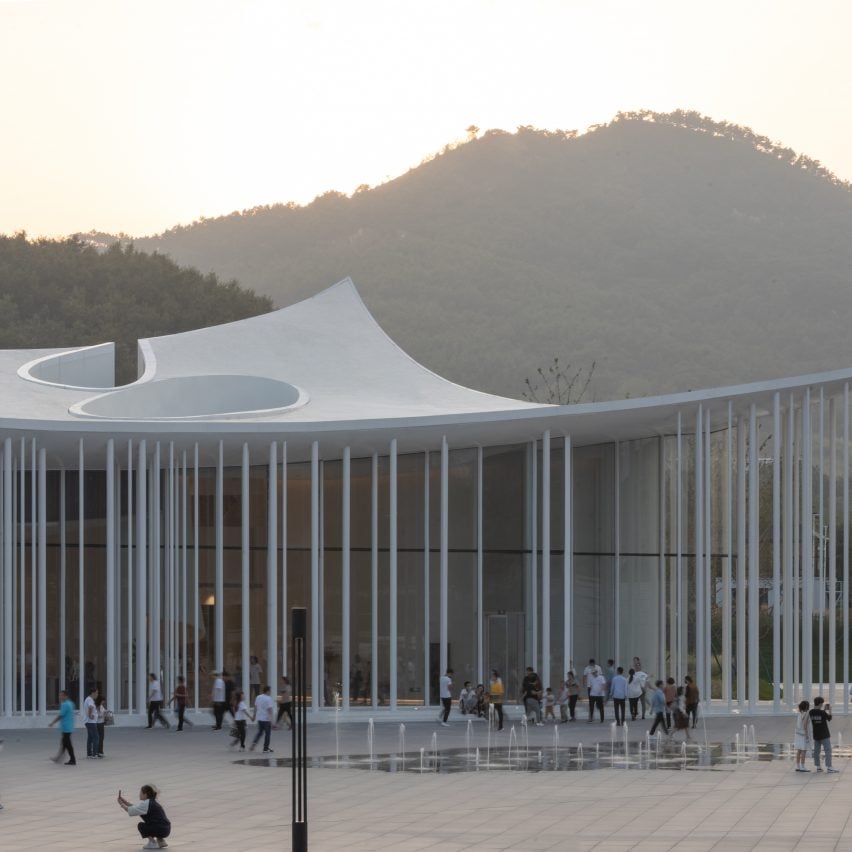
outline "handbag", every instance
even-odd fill
[[[114,715],[111,710],[107,710],[104,715],[104,726],[112,726],[115,724],[114,719]]]

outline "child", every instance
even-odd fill
[[[569,693],[566,682],[560,682],[560,690],[558,698],[558,702],[560,709],[560,720],[563,724],[568,722],[568,715]]]
[[[556,722],[555,711],[555,696],[551,687],[547,687],[544,698],[545,711],[544,716],[544,722],[549,718]]]
[[[104,750],[105,728],[108,716],[112,713],[108,710],[106,700],[104,694],[99,694],[96,703],[96,722],[98,738],[97,743],[97,757],[102,759],[104,756]]]
[[[794,736],[794,747],[796,750],[796,772],[809,772],[810,770],[805,767],[805,758],[811,743],[811,730],[809,712],[809,702],[804,700],[799,703]]]
[[[468,699],[473,693],[470,682],[469,681],[465,681],[462,689],[459,695],[459,707],[460,711],[464,716],[468,711]]]
[[[157,789],[152,785],[143,785],[140,790],[140,803],[133,805],[123,797],[119,789],[117,802],[131,817],[140,816],[142,820],[137,826],[141,837],[148,839],[148,843],[142,848],[147,849],[160,849],[169,846],[165,839],[171,833],[171,824],[167,817],[163,808],[156,800],[158,793]]]
[[[235,694],[235,723],[236,735],[230,744],[231,748],[239,742],[241,751],[245,751],[245,741],[247,721],[251,718],[251,713],[245,702],[243,692],[238,690]]]

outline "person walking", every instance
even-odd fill
[[[230,746],[232,747],[239,743],[241,752],[245,750],[245,742],[247,721],[252,718],[248,707],[245,702],[243,692],[238,690],[235,694],[235,721],[234,723],[237,736],[233,738]]]
[[[271,694],[271,686],[266,685],[255,700],[255,706],[254,717],[258,725],[258,730],[249,749],[254,750],[261,736],[264,735],[264,742],[263,753],[271,753],[274,751],[270,747],[271,729],[274,711],[274,704]]]
[[[674,733],[680,731],[684,731],[684,742],[691,739],[689,732],[689,717],[686,708],[685,691],[684,687],[677,688],[676,698],[672,708],[674,724],[674,729],[671,736],[674,740]]]
[[[173,704],[178,716],[178,724],[175,732],[183,732],[184,721],[191,726],[193,724],[185,719],[185,713],[188,700],[188,690],[183,676],[177,676],[177,684],[173,694],[169,700],[169,704]]]
[[[663,690],[666,703],[666,720],[668,729],[672,726],[672,713],[677,697],[677,688],[676,683],[673,677],[668,677]]]
[[[494,669],[491,673],[489,691],[497,723],[497,731],[502,731],[504,718],[503,711],[503,703],[505,691],[503,683],[498,670]]]
[[[685,702],[685,708],[688,719],[691,716],[693,729],[697,728],[697,714],[700,701],[699,691],[697,686],[688,674],[684,679],[685,686],[684,690]]]
[[[151,730],[154,726],[154,720],[159,721],[165,728],[170,729],[170,724],[162,714],[161,710],[163,702],[163,695],[161,686],[157,676],[153,673],[149,673],[148,701],[148,723],[147,728]]]
[[[59,713],[50,724],[49,728],[60,723],[61,739],[60,751],[52,759],[54,763],[60,763],[63,753],[67,753],[69,758],[64,765],[77,765],[71,738],[74,728],[75,707],[66,691],[60,691],[59,695],[60,701]]]
[[[643,685],[637,677],[635,671],[632,667],[628,672],[627,685],[627,694],[632,721],[636,721],[638,714],[638,705],[643,692]],[[644,720],[644,712],[642,717]]]
[[[97,714],[97,709],[96,700],[98,696],[98,691],[95,686],[90,692],[85,699],[83,705],[82,714],[87,734],[87,759],[97,759],[98,745]]]
[[[106,698],[103,694],[99,693],[96,701],[98,742],[97,745],[97,757],[101,759],[104,758],[105,727],[108,719],[112,720],[112,713],[107,706]]]
[[[625,710],[628,686],[628,682],[624,675],[623,667],[619,666],[610,684],[610,693],[613,703],[614,713],[617,726],[622,726],[625,721]]]
[[[590,695],[589,714],[589,723],[593,721],[595,708],[597,708],[599,713],[601,723],[604,723],[604,703],[607,692],[607,684],[606,677],[600,672],[593,677]]]
[[[649,676],[636,662],[639,658],[634,656],[634,677],[639,681],[641,688],[641,693],[639,697],[639,701],[642,709],[641,714],[641,719],[645,721],[648,702],[647,693],[649,689]]]
[[[119,790],[117,800],[120,807],[131,817],[140,816],[143,822],[138,823],[137,827],[142,838],[149,841],[142,849],[159,849],[168,847],[166,839],[171,833],[171,824],[163,808],[157,800],[158,790],[152,785],[143,785],[140,790],[140,801],[135,805],[122,797],[121,790]]]
[[[813,757],[817,773],[823,771],[820,762],[820,749],[824,754],[827,774],[837,772],[832,765],[832,751],[830,735],[828,724],[832,719],[831,709],[830,705],[825,703],[823,697],[818,696],[814,698],[814,706],[809,713],[813,742]]]
[[[580,684],[576,677],[573,668],[567,672],[565,684],[568,695],[568,707],[569,721],[576,721],[576,706],[579,699],[580,691]]]
[[[662,680],[658,680],[655,685],[655,689],[652,696],[651,703],[651,712],[654,716],[654,720],[649,734],[653,736],[658,726],[662,725],[663,729],[668,736],[669,732],[669,726],[666,719],[666,700]]]
[[[439,697],[442,705],[442,709],[439,713],[438,720],[442,726],[449,727],[448,720],[452,704],[452,676],[454,672],[452,668],[447,668],[445,674],[439,678]]]
[[[795,771],[800,772],[809,772],[805,765],[806,754],[812,744],[811,729],[811,722],[809,714],[809,710],[810,706],[808,700],[804,700],[799,703],[794,734],[794,747],[796,750],[796,766]]]
[[[532,718],[537,726],[543,726],[541,706],[542,688],[541,681],[538,675],[532,667],[527,667],[525,676],[522,685],[522,689],[525,717],[528,719]]]
[[[591,692],[592,682],[594,678],[599,672],[599,668],[596,664],[594,659],[590,657],[588,665],[584,668],[583,675],[583,681],[587,691],[587,697],[591,703]]]
[[[256,697],[260,694],[260,686],[262,682],[263,670],[259,663],[258,657],[254,655],[250,657],[250,664],[249,668],[250,674],[250,700],[254,701]],[[236,699],[234,705],[236,708]]]
[[[288,730],[292,728],[292,687],[287,676],[282,676],[282,681],[281,690],[278,696],[278,709],[276,721],[276,726],[286,714]]]
[[[219,671],[213,671],[212,676],[213,680],[211,694],[215,723],[212,730],[221,730],[225,712],[226,702],[226,684]]]

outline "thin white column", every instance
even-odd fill
[[[249,512],[250,464],[248,443],[244,443],[242,450],[241,483],[241,646],[242,689],[245,696],[250,696],[250,644],[251,640],[250,627],[250,571]]]
[[[656,663],[657,678],[662,678],[665,671],[667,625],[666,588],[667,565],[666,548],[666,525],[665,521],[666,509],[666,443],[663,436],[658,436],[658,445],[659,514],[658,543],[659,558],[658,565],[658,601],[660,614],[658,628],[658,655]]]
[[[836,560],[837,538],[836,534],[837,520],[837,502],[836,498],[837,480],[837,468],[836,447],[837,441],[836,400],[833,396],[829,402],[830,435],[829,450],[829,515],[828,536],[825,544],[828,548],[829,575],[828,580],[828,668],[829,702],[834,707],[836,687],[836,645],[837,587]],[[844,691],[848,693],[848,686]]]
[[[617,666],[620,662],[621,586],[621,545],[620,541],[621,527],[621,503],[620,484],[621,480],[620,465],[620,441],[614,442],[613,495],[613,549],[614,553],[613,562],[613,638],[614,650],[613,655]]]
[[[703,430],[703,408],[700,404],[696,414],[694,456],[695,477],[694,490],[695,495],[694,502],[695,582],[695,653],[696,665],[695,678],[703,696],[705,663],[704,632],[704,609],[705,605],[704,560],[704,480],[703,457],[704,453]]]
[[[448,539],[448,474],[449,462],[448,455],[449,451],[446,436],[442,436],[441,449],[440,508],[440,659],[440,673],[444,674],[448,665]]]
[[[267,535],[267,587],[266,591],[267,627],[267,683],[272,686],[273,694],[277,693],[279,677],[277,638],[278,632],[278,558],[277,531],[278,517],[277,496],[278,492],[277,477],[278,470],[277,455],[277,441],[270,442],[268,468]]]
[[[322,659],[322,650],[320,646],[320,604],[319,571],[319,445],[315,440],[311,445],[311,509],[310,513],[311,529],[311,635],[312,641],[311,678],[311,706],[313,712],[317,712],[320,706],[320,697],[323,686],[321,677]],[[379,673],[374,672],[374,677]]]
[[[813,540],[812,489],[813,480],[812,463],[811,408],[810,389],[806,388],[804,395],[802,419],[802,466],[801,483],[802,491],[801,532],[801,570],[802,578],[801,659],[802,698],[810,701],[813,687],[812,646],[813,602]]]
[[[84,485],[85,467],[84,440],[80,438],[78,448],[78,622],[79,626],[78,645],[79,660],[78,689],[78,707],[82,707],[86,689],[85,652],[85,560],[84,554],[85,546],[84,528],[85,524],[85,494]]]
[[[107,694],[114,705],[118,706],[116,687],[116,652],[119,646],[116,630],[116,616],[115,597],[116,593],[115,498],[116,494],[115,483],[115,451],[114,438],[110,437],[107,442],[106,463],[106,619],[107,623],[106,674]]]
[[[390,443],[389,474],[389,631],[389,662],[390,706],[392,710],[397,708],[398,670],[398,559],[397,555],[398,511],[398,488],[397,475],[398,471],[397,448],[397,439],[393,438]]]
[[[824,389],[820,385],[819,394],[818,421],[819,427],[817,477],[818,489],[817,542],[817,564],[814,569],[819,581],[814,585],[819,591],[819,596],[815,601],[818,614],[818,648],[817,659],[819,686],[819,695],[823,693],[824,677],[824,614],[826,603],[825,548],[826,544],[824,520],[824,489],[825,477],[824,473],[825,439]]]
[[[287,565],[288,528],[287,521],[287,486],[288,482],[287,459],[287,443],[282,441],[281,452],[281,475],[282,479],[281,496],[281,611],[281,671],[285,677],[288,673],[288,631],[289,619],[287,603],[288,599],[287,580],[288,582]]]
[[[3,704],[5,716],[10,717],[13,712],[14,681],[13,676],[14,667],[13,620],[14,599],[13,594],[13,533],[12,510],[13,506],[12,451],[11,437],[4,440],[3,486],[3,576],[4,596],[3,600],[4,622],[3,626],[4,664],[3,679],[4,685]],[[64,654],[62,660],[62,670],[64,673]]]
[[[723,498],[724,504],[722,512],[725,555],[723,559],[722,574],[722,663],[723,667],[722,678],[722,698],[730,710],[732,699],[732,596],[731,592],[733,543],[732,534],[732,505],[733,501],[732,478],[732,404],[729,400],[727,407],[727,419],[724,486]]]
[[[793,693],[794,705],[802,698],[801,677],[801,623],[803,592],[802,586],[801,539],[802,479],[801,453],[802,449],[802,434],[804,415],[804,395],[798,414],[794,416],[795,421],[794,430],[793,519],[793,673]]]
[[[378,663],[378,481],[379,477],[378,466],[378,453],[373,453],[371,461],[371,658],[371,703],[374,707],[378,705],[378,681],[380,673]]]
[[[18,668],[20,709],[22,715],[26,713],[26,561],[26,531],[25,527],[26,511],[26,440],[22,438],[20,444],[19,489],[19,505],[18,512],[19,534],[19,558],[18,562],[19,584],[19,598],[20,602],[18,619],[19,635],[19,649],[20,660]],[[81,658],[79,665],[81,675],[77,681],[82,682],[83,662]]]
[[[159,440],[155,444],[151,474],[152,486],[152,516],[151,520],[152,546],[150,561],[152,576],[150,610],[150,647],[151,663],[150,667],[159,679],[161,677],[162,661],[160,636],[161,626],[161,537],[160,520],[161,498],[161,449]]]
[[[47,709],[47,606],[46,531],[46,450],[40,447],[38,457],[38,668],[38,711],[41,716],[46,715]]]
[[[215,624],[216,628],[215,657],[215,670],[222,672],[224,665],[224,548],[223,516],[224,462],[224,443],[219,440],[216,473],[215,508]]]
[[[711,653],[712,649],[711,634],[711,614],[712,590],[711,586],[712,570],[712,519],[711,456],[712,452],[711,433],[711,415],[709,409],[705,414],[705,436],[704,443],[705,457],[704,484],[705,494],[704,503],[705,525],[704,541],[705,545],[705,566],[704,573],[705,595],[704,624],[704,641],[705,657],[704,674],[705,680],[700,693],[708,707],[711,696]]]
[[[135,597],[136,671],[136,697],[138,712],[144,715],[147,692],[147,585],[147,516],[147,448],[145,439],[139,441],[136,481],[136,593]]]
[[[737,545],[736,600],[736,654],[737,704],[744,709],[746,700],[746,620],[747,598],[746,569],[747,564],[746,543],[746,430],[743,416],[737,418]]]
[[[126,532],[127,546],[127,570],[126,574],[127,596],[127,614],[126,619],[127,641],[127,707],[128,713],[133,713],[134,677],[133,629],[134,584],[133,565],[133,443],[131,438],[127,443],[127,528]],[[63,484],[63,498],[64,496],[64,482]]]
[[[682,432],[682,413],[678,410],[676,446],[676,492],[675,496],[676,510],[676,607],[676,651],[672,666],[677,682],[682,683],[684,674],[683,667],[685,652],[685,641],[686,633],[684,629],[685,611],[685,603],[683,599],[683,562],[682,558],[683,548],[683,481]]]
[[[573,665],[573,614],[572,610],[573,594],[573,488],[572,443],[571,436],[567,433],[564,437],[563,462],[563,636],[563,659],[562,672],[563,676]]]
[[[844,691],[844,713],[849,712],[849,601],[849,442],[850,438],[849,429],[849,386],[848,382],[844,384],[843,407],[843,560],[842,571],[843,575],[842,592],[843,634],[843,682],[847,687]]]
[[[488,682],[484,668],[484,555],[483,532],[484,505],[483,500],[483,448],[478,445],[477,451],[476,496],[476,531],[477,553],[477,653],[477,674],[478,682],[483,683]]]
[[[782,444],[781,430],[782,426],[780,404],[780,394],[776,392],[773,398],[773,466],[772,539],[773,555],[772,559],[773,575],[772,611],[773,615],[773,703],[776,714],[780,709],[781,687],[782,676],[781,613],[782,588],[781,583],[782,568],[781,559],[781,461],[780,457]]]
[[[348,709],[351,703],[350,686],[350,660],[351,656],[350,641],[351,627],[350,623],[351,603],[351,518],[350,504],[351,492],[351,449],[347,446],[343,450],[342,469],[342,504],[341,508],[342,520],[342,549],[341,556],[342,602],[341,610],[342,622],[341,626],[342,642],[342,706]]]
[[[424,450],[423,531],[423,616],[424,620],[423,637],[423,700],[424,706],[430,706],[430,683],[430,621],[431,617],[430,606],[431,589],[430,516],[430,451]]]
[[[197,713],[199,709],[200,694],[199,673],[199,628],[200,612],[199,589],[199,447],[196,441],[193,451],[193,588],[193,648],[194,652],[193,681],[194,706]]]
[[[759,648],[759,523],[758,516],[759,502],[758,449],[756,415],[756,405],[751,403],[749,413],[748,539],[748,656],[749,706],[752,713],[758,700],[759,680],[758,656]]]
[[[60,472],[59,528],[60,532],[60,608],[59,615],[60,647],[60,689],[66,691],[68,687],[67,683],[65,662],[67,653],[67,619],[66,615],[67,597],[67,552],[66,529],[66,477],[64,464]]]
[[[542,601],[542,651],[541,674],[545,681],[549,683],[551,678],[550,643],[551,634],[550,589],[551,584],[550,567],[550,484],[551,480],[550,469],[550,431],[545,429],[542,439],[542,553],[541,561],[542,571],[541,597]],[[617,626],[618,613],[616,608],[616,624]],[[616,627],[616,649],[618,648]]]
[[[794,616],[793,603],[793,486],[795,413],[794,396],[790,394],[787,409],[787,426],[784,457],[783,492],[783,673],[783,695],[786,708],[792,709],[794,700],[793,689],[793,620]]]
[[[181,559],[182,587],[181,597],[182,609],[182,628],[181,673],[186,683],[188,675],[188,581],[187,575],[188,571],[188,499],[187,476],[187,453],[184,449],[182,459],[181,511],[182,515]]]
[[[30,645],[31,709],[34,716],[38,713],[38,673],[37,669],[38,655],[37,568],[37,460],[36,439],[31,439],[31,496],[30,533],[30,624],[31,632]]]
[[[531,552],[529,578],[530,600],[529,610],[530,614],[531,654],[531,660],[530,665],[539,672],[538,653],[539,643],[538,596],[538,487],[537,440],[530,443],[528,454],[529,462],[529,514],[530,548]]]
[[[318,591],[318,607],[319,641],[317,647],[320,655],[318,661],[321,677],[321,683],[322,689],[319,696],[320,706],[326,706],[325,696],[326,692],[326,681],[328,673],[325,666],[325,571],[325,493],[325,461],[320,458],[318,476],[318,527],[319,531],[318,564],[319,570],[317,587]]]

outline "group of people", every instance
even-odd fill
[[[112,714],[107,707],[106,697],[96,687],[91,689],[83,704],[82,715],[87,734],[87,759],[104,759],[105,726],[112,722]],[[49,726],[60,724],[61,737],[59,753],[51,759],[58,764],[66,754],[68,758],[64,765],[76,765],[76,758],[71,737],[73,731],[76,708],[66,691],[59,691],[60,705],[59,712]]]
[[[807,750],[812,749],[814,763],[817,772],[823,772],[820,760],[821,751],[825,760],[825,770],[828,774],[837,772],[832,765],[832,752],[830,734],[828,724],[832,719],[831,706],[825,702],[823,697],[817,696],[814,700],[812,709],[807,699],[799,702],[794,737],[794,747],[796,751],[796,772],[811,772],[805,765]]]

